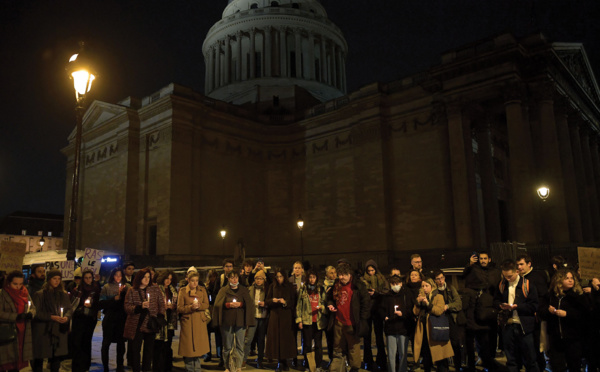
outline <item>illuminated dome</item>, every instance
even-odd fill
[[[255,0],[231,0],[224,10],[222,19],[215,24],[209,31],[203,45],[203,49],[206,65],[206,75],[205,92],[209,97],[237,104],[251,103],[269,99],[273,92],[280,88],[300,87],[321,102],[342,96],[346,91],[345,61],[347,53],[347,44],[341,31],[327,17],[327,13],[318,0],[283,0],[277,1]]]

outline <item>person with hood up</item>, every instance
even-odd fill
[[[371,308],[370,317],[368,321],[369,326],[369,330],[363,340],[364,347],[363,364],[363,369],[370,370],[374,370],[378,369],[373,364],[373,357],[371,344],[372,330],[374,328],[377,350],[376,363],[379,368],[385,370],[387,365],[385,346],[383,335],[384,331],[383,319],[379,316],[379,312],[382,296],[390,290],[389,284],[382,273],[378,269],[377,263],[371,259],[365,264],[365,273],[362,278],[367,287],[371,302]]]

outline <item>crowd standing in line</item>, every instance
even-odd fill
[[[409,372],[409,342],[412,346],[414,369],[420,362],[424,371],[448,371],[451,357],[455,371],[474,372],[478,357],[483,367],[492,372],[517,371],[524,367],[529,372],[542,371],[548,367],[552,372],[573,371],[586,367],[588,371],[599,372],[600,322],[600,280],[596,278],[581,281],[577,268],[568,267],[563,257],[553,257],[547,268],[536,267],[527,253],[503,262],[498,268],[488,252],[474,252],[463,272],[464,289],[448,284],[443,270],[425,270],[419,254],[411,255],[409,268],[403,277],[399,269],[392,267],[386,277],[373,259],[360,270],[354,271],[345,259],[325,268],[322,281],[318,272],[304,267],[303,262],[295,262],[291,274],[279,267],[271,272],[265,268],[264,260],[245,261],[237,271],[231,259],[223,260],[222,273],[210,270],[204,278],[193,265],[179,284],[176,273],[169,270],[157,272],[149,266],[136,272],[133,262],[113,270],[102,287],[91,271],[78,269],[75,280],[65,288],[60,270],[46,271],[42,265],[33,265],[27,287],[21,271],[8,272],[0,291],[0,371],[18,371],[30,365],[34,372],[42,372],[46,359],[51,372],[58,372],[62,360],[72,358],[72,371],[90,371],[92,338],[99,311],[103,311],[101,359],[105,372],[109,372],[109,346],[115,342],[117,371],[171,372],[173,367],[173,337],[179,328],[179,356],[183,357],[186,371],[201,372],[202,362],[212,360],[210,335],[214,333],[219,366],[227,372],[240,372],[249,362],[262,370],[266,359],[276,361],[276,372],[289,370],[291,366],[301,370],[338,372],[348,364],[352,372],[363,368],[372,371]],[[375,359],[369,346],[361,353],[361,344],[370,345],[374,333],[377,352]],[[496,362],[497,348],[506,355],[506,365]],[[323,336],[326,340],[328,363],[324,360]],[[296,343],[298,331],[302,337],[300,354]]]

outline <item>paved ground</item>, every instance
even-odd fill
[[[92,349],[92,363],[90,372],[103,372],[103,367],[101,361],[101,350],[102,334],[101,323],[98,321],[93,338]],[[177,355],[179,337],[179,333],[177,330],[173,342],[173,348],[175,356],[174,365],[174,371],[185,371],[184,365],[182,357]],[[112,344],[110,351],[110,372],[116,371],[116,361],[114,356],[116,355],[116,344]],[[212,359],[217,360],[209,363],[202,362],[202,369],[211,370],[219,370],[217,357]],[[61,372],[71,372],[71,360],[67,360],[62,363]],[[244,372],[259,371],[266,371],[255,369],[250,362],[244,370]],[[267,370],[274,370],[277,363],[263,363]],[[20,372],[32,372],[31,368],[26,368]],[[327,360],[327,354],[325,350],[323,359]],[[213,354],[216,349],[214,345],[214,335],[213,338]],[[500,363],[505,363],[505,359],[499,359]],[[372,337],[374,343],[376,337]],[[454,371],[452,367],[449,370]],[[50,369],[44,369],[45,372]],[[327,344],[323,341],[324,346]],[[409,351],[409,356],[412,355]],[[376,348],[374,352],[376,355]],[[293,368],[291,372],[295,371]],[[409,361],[412,359],[409,357]],[[418,372],[419,370],[413,371]]]

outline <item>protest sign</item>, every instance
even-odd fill
[[[91,270],[96,274],[100,274],[100,268],[102,259],[104,255],[104,250],[98,250],[90,248],[86,248],[85,251],[81,267],[82,271],[87,269]]]
[[[585,279],[600,278],[600,248],[586,247],[578,247],[578,252],[581,277]]]
[[[21,271],[23,263],[23,258],[25,254],[26,247],[26,243],[22,242],[2,241],[0,244],[0,271],[4,271],[9,272],[15,270]]]
[[[74,261],[70,260],[71,261],[46,261],[46,272],[53,269],[61,271],[62,275],[62,280],[74,280]]]

